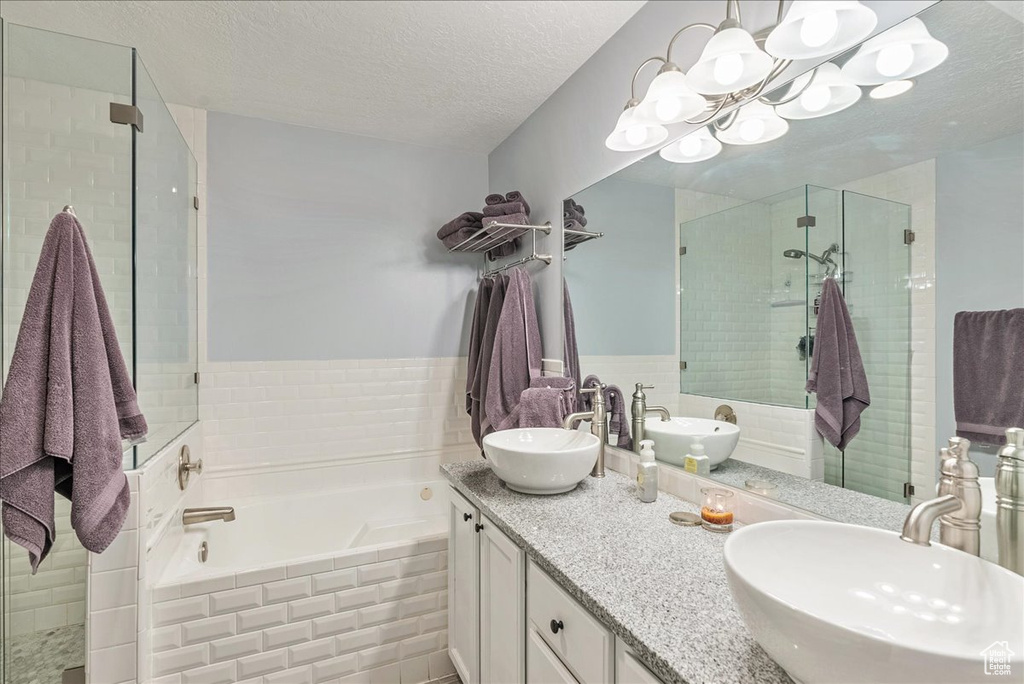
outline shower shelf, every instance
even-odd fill
[[[808,302],[805,300],[780,300],[778,301],[774,301],[770,303],[770,308],[781,308],[788,307],[805,306]]]
[[[576,246],[585,242],[603,237],[604,232],[592,232],[584,230],[571,229],[567,228],[564,231],[564,250],[568,251],[572,249]]]

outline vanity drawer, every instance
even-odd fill
[[[621,684],[662,684],[661,680],[652,673],[645,666],[621,639],[616,639],[616,683]]]
[[[581,684],[610,684],[613,679],[614,642],[611,633],[551,578],[531,561],[528,568],[527,585],[527,621]]]

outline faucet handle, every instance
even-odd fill
[[[608,386],[600,382],[599,384],[589,388],[585,388],[578,390],[582,393],[592,393],[596,394],[602,392]]]

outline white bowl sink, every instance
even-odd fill
[[[571,490],[591,472],[598,456],[600,441],[595,435],[575,430],[567,430],[556,428],[520,428],[491,433],[483,438],[483,449],[493,471],[509,488],[523,493],[545,495],[563,493]]]
[[[1024,673],[1024,578],[975,556],[935,543],[926,547],[902,541],[895,532],[822,521],[773,521],[746,526],[732,533],[724,548],[725,565],[732,596],[755,639],[794,679],[803,684],[836,683],[964,684],[970,682],[1011,681]],[[1007,647],[1013,654],[1011,676],[986,676],[986,653],[993,657]]]
[[[690,450],[691,443],[698,437],[705,448],[705,453],[709,458],[711,469],[715,468],[731,456],[739,440],[740,430],[736,425],[727,422],[709,419],[677,417],[664,421],[657,417],[648,417],[645,422],[645,437],[655,441],[654,448],[657,460],[681,466]]]

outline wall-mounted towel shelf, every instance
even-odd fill
[[[604,232],[592,232],[583,230],[564,228],[564,249],[567,251],[573,248],[577,245],[587,241],[603,237]]]
[[[528,232],[532,232],[534,237],[534,244],[536,244],[536,232],[550,234],[551,230],[550,222],[543,225],[527,225],[500,223],[496,221],[488,221],[488,217],[484,217],[483,222],[484,227],[474,233],[467,239],[450,248],[448,252],[485,252],[502,246],[523,235]]]

